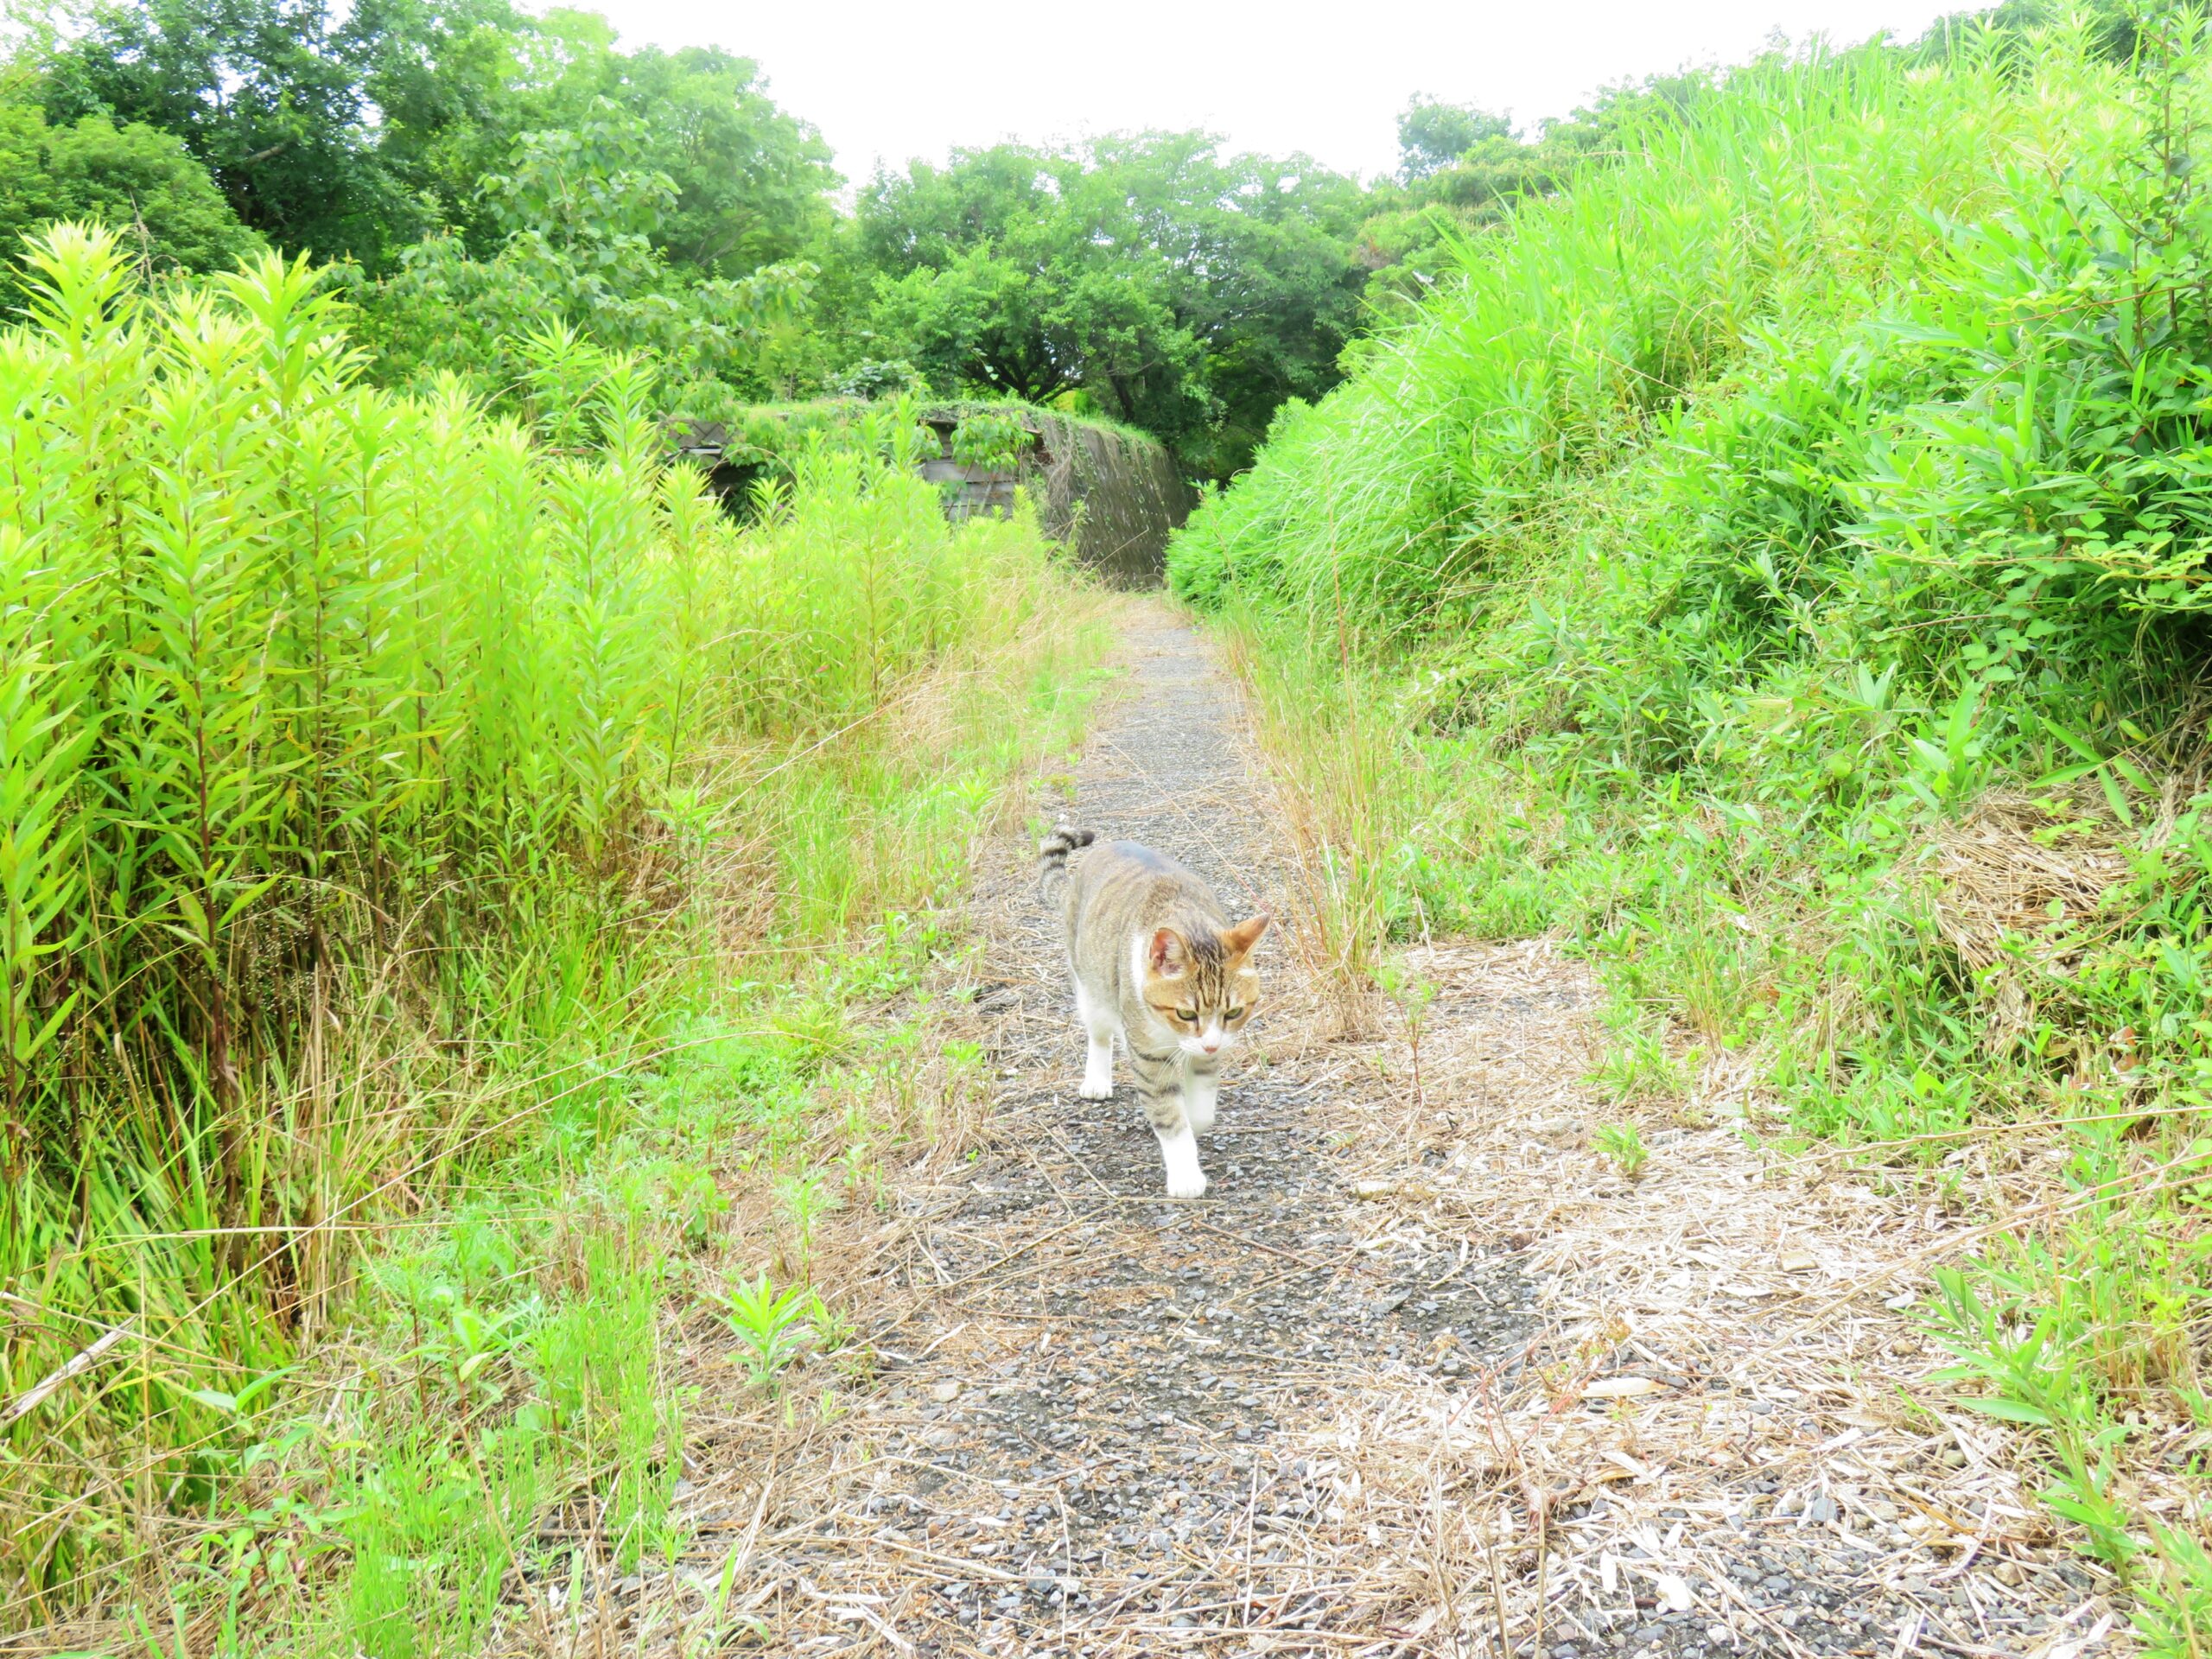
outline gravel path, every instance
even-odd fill
[[[1261,948],[1270,1000],[1224,1077],[1219,1126],[1200,1149],[1212,1186],[1201,1202],[1166,1201],[1157,1148],[1123,1075],[1112,1103],[1077,1098],[1082,1061],[1055,917],[1038,904],[1027,832],[979,850],[976,1025],[994,1079],[990,1117],[965,1180],[901,1192],[874,1270],[897,1319],[877,1344],[884,1369],[835,1424],[786,1429],[765,1478],[700,1478],[690,1515],[703,1567],[741,1554],[740,1602],[769,1651],[907,1655],[1634,1654],[2075,1655],[2105,1651],[2096,1587],[2009,1484],[1983,1506],[1980,1534],[1900,1530],[1899,1493],[1823,1461],[1853,1441],[1814,1401],[1793,1408],[1726,1338],[1756,1345],[1756,1320],[1711,1344],[1592,1300],[1546,1235],[1683,1225],[1683,1196],[1612,1182],[1586,1150],[1589,980],[1540,945],[1432,953],[1431,1077],[1416,1108],[1391,1045],[1301,1041],[1312,1006],[1281,811],[1213,650],[1161,606],[1131,608],[1125,666],[1076,771],[1040,794],[1037,814],[1165,849],[1211,880],[1232,912],[1263,904],[1286,923]],[[1923,1495],[1966,1461],[1942,1436],[1902,1429],[1896,1479]],[[1714,1180],[1740,1153],[1720,1134],[1697,1167]]]
[[[1325,1142],[1348,1081],[1323,1053],[1293,1061],[1281,1022],[1303,1002],[1298,969],[1280,939],[1262,944],[1268,1035],[1236,1051],[1224,1071],[1219,1125],[1200,1150],[1213,1185],[1194,1204],[1165,1199],[1158,1148],[1123,1074],[1113,1102],[1078,1099],[1084,1042],[1073,1021],[1058,918],[1036,899],[1034,852],[1025,833],[988,852],[977,897],[988,944],[978,1007],[997,1084],[986,1146],[964,1195],[929,1214],[903,1268],[922,1306],[894,1340],[891,1380],[866,1406],[867,1470],[832,1514],[839,1544],[820,1564],[849,1583],[906,1580],[899,1634],[925,1653],[1147,1652],[1245,1624],[1282,1630],[1331,1624],[1329,1585],[1286,1567],[1275,1536],[1320,1511],[1322,1493],[1263,1451],[1347,1368],[1416,1354],[1447,1324],[1481,1352],[1510,1348],[1529,1328],[1528,1294],[1510,1255],[1378,1260],[1352,1249],[1367,1228]],[[1109,702],[1078,770],[1039,808],[1111,837],[1138,839],[1170,851],[1211,881],[1229,908],[1290,914],[1268,783],[1240,733],[1238,695],[1200,639],[1159,607],[1142,608],[1127,636],[1128,677]]]

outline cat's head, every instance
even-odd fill
[[[1215,1055],[1233,1044],[1258,1001],[1261,983],[1249,955],[1272,919],[1263,913],[1224,930],[1158,928],[1144,948],[1144,1001],[1188,1054],[1203,1058]]]

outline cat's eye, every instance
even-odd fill
[[[1247,1011],[1243,1006],[1236,1006],[1228,1009],[1225,1017],[1228,1020],[1236,1020],[1243,1018]]]
[[[1198,1012],[1194,1008],[1178,1008],[1175,1016],[1179,1021],[1193,1023],[1197,1020]]]

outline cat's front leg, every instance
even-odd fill
[[[1078,1015],[1087,1038],[1086,1065],[1079,1093],[1082,1098],[1092,1100],[1109,1099],[1113,1092],[1114,1021],[1093,1007],[1079,982],[1075,988]]]
[[[1111,1033],[1087,1033],[1088,1044],[1084,1078],[1079,1091],[1081,1097],[1089,1100],[1104,1100],[1111,1097],[1113,1091],[1112,1072],[1113,1041]]]
[[[1204,1196],[1208,1181],[1198,1162],[1197,1143],[1185,1108],[1179,1054],[1175,1051],[1151,1055],[1132,1046],[1131,1060],[1148,1121],[1159,1141],[1163,1161],[1166,1195],[1175,1198],[1195,1198]]]
[[[1183,1098],[1185,1116],[1192,1130],[1199,1135],[1210,1135],[1215,1124],[1218,1085],[1218,1065],[1213,1063],[1202,1064],[1196,1058],[1185,1056]]]
[[[1196,1138],[1186,1122],[1171,1131],[1155,1128],[1163,1159],[1166,1193],[1171,1198],[1195,1198],[1204,1197],[1209,1182],[1199,1163]]]

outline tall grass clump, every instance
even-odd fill
[[[1886,45],[1758,62],[1631,130],[1626,148],[1460,251],[1461,281],[1373,347],[1344,390],[1284,419],[1252,474],[1205,507],[1171,552],[1171,580],[1241,638],[1265,709],[1356,699],[1362,718],[1278,747],[1325,810],[1317,834],[1347,877],[1344,914],[1382,933],[1559,931],[1593,957],[1610,988],[1618,1050],[1603,1075],[1643,1102],[1681,1093],[1700,1056],[1740,1055],[1796,1131],[1837,1136],[1902,1166],[1987,1172],[1994,1214],[2028,1145],[2055,1139],[2066,1188],[2001,1249],[1961,1267],[1930,1313],[1976,1408],[2039,1428],[2051,1450],[2051,1504],[2128,1578],[2156,1651],[2201,1652],[2212,1583],[2196,1529],[2206,1496],[2184,1466],[2133,1449],[2204,1432],[2203,1271],[2212,876],[2205,684],[2212,483],[2205,402],[2212,375],[2212,202],[2200,181],[2212,100],[2201,20],[2189,7],[2144,6],[2120,62],[2095,30],[1952,33],[1941,51]]]
[[[159,1516],[203,1503],[238,1473],[239,1421],[360,1290],[360,1249],[391,1217],[428,1213],[472,1171],[530,1145],[586,1146],[677,1008],[730,976],[770,979],[794,944],[836,941],[944,894],[965,865],[948,856],[1022,744],[1001,712],[989,744],[966,735],[990,698],[989,652],[1061,626],[1068,588],[1030,519],[950,525],[916,471],[912,410],[886,404],[842,445],[805,455],[743,531],[727,523],[691,473],[660,464],[651,368],[551,333],[530,343],[531,423],[489,417],[454,389],[401,397],[362,382],[340,304],[306,265],[268,258],[205,283],[142,292],[124,244],[103,230],[61,226],[31,248],[29,321],[0,336],[0,1590],[24,1616],[67,1607]],[[946,734],[935,749],[899,748],[934,717]]]
[[[1201,514],[1179,544],[1172,580],[1184,595],[1207,603],[1235,589],[1352,623],[1363,635],[1436,626],[1559,529],[1561,490],[1621,465],[1761,334],[1861,317],[1943,244],[1945,220],[1974,215],[2001,190],[2005,168],[2063,165],[2090,87],[2043,57],[1993,37],[1936,71],[1890,48],[1765,60],[1708,85],[1684,105],[1656,99],[1627,105],[1618,149],[1554,196],[1525,201],[1497,233],[1459,240],[1445,289],[1410,321],[1365,344],[1353,379],[1317,407],[1288,406],[1255,469]]]

